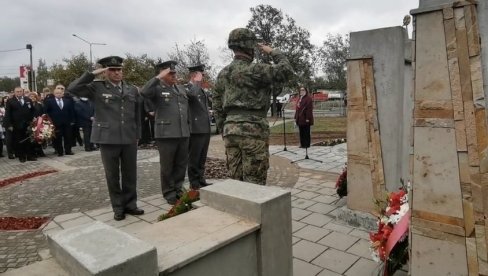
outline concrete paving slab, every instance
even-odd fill
[[[319,196],[320,194],[315,193],[313,192],[305,191],[301,191],[301,192],[294,195],[297,197],[303,199],[313,199]]]
[[[342,274],[354,264],[360,257],[347,253],[332,248],[327,250],[312,261],[312,263],[319,266],[330,270],[337,273]],[[363,273],[359,275],[364,275]]]
[[[296,208],[305,209],[315,204],[316,203],[315,201],[299,198],[291,202],[291,206]]]
[[[329,230],[314,226],[310,225],[308,225],[303,228],[293,233],[293,236],[307,240],[314,242],[316,242],[331,232]]]
[[[292,208],[292,219],[295,220],[300,220],[305,217],[311,214],[313,212],[305,210],[298,208]]]
[[[65,229],[81,225],[93,222],[93,219],[83,214],[83,216],[71,220],[67,220],[59,223],[62,228]]]
[[[343,274],[339,274],[334,272],[327,269],[325,269],[321,271],[317,276],[339,276]]]
[[[327,215],[325,215],[317,213],[312,213],[312,214],[302,219],[301,222],[306,223],[310,225],[315,225],[313,226],[321,227],[333,220],[333,218]]]
[[[304,261],[294,258],[293,261],[293,275],[298,276],[314,276],[322,270],[322,268]]]
[[[331,222],[323,226],[323,228],[333,231],[340,232],[345,234],[349,234],[353,229],[354,228],[344,225],[333,222]]]
[[[322,214],[326,215],[332,211],[337,208],[337,206],[321,203],[317,203],[305,209],[307,210]]]
[[[308,225],[305,223],[300,222],[293,220],[292,221],[292,232],[295,232],[301,229],[306,226]]]
[[[352,237],[348,235],[333,231],[329,234],[317,242],[320,244],[337,249],[343,251],[345,251],[360,239],[358,238]]]
[[[370,248],[371,244],[369,241],[361,239],[360,239],[345,252],[353,254],[360,257],[372,260],[371,252]]]
[[[360,258],[353,266],[346,271],[345,275],[349,276],[366,275],[376,275],[378,271],[379,267],[379,264],[371,260],[363,259],[365,258]]]
[[[293,257],[300,259],[304,261],[309,262],[316,258],[319,255],[325,251],[328,247],[315,243],[306,240],[302,240],[298,242],[293,246]]]

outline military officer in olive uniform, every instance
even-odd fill
[[[190,130],[189,120],[188,97],[184,86],[176,85],[177,80],[175,67],[177,63],[174,61],[168,61],[155,65],[158,75],[147,82],[142,89],[141,94],[152,101],[155,113],[155,138],[158,148],[160,156],[160,169],[162,194],[169,204],[174,205],[180,197],[182,193],[182,187],[188,162],[188,153]]]
[[[126,214],[141,215],[145,212],[136,206],[137,198],[136,186],[137,180],[137,141],[140,137],[140,114],[141,102],[137,88],[123,81],[122,65],[123,59],[117,56],[109,56],[98,61],[102,68],[95,69],[92,73],[87,72],[70,84],[68,90],[76,96],[90,98],[95,105],[95,119],[92,125],[91,142],[100,144],[101,157],[105,172],[107,184],[115,220],[123,220]],[[93,81],[98,74],[104,74],[106,80]]]
[[[209,103],[208,96],[201,86],[205,65],[201,64],[189,67],[188,67],[190,74],[190,81],[186,86],[189,97],[189,101],[191,128],[188,168],[188,175],[191,188],[196,189],[209,185],[204,178],[206,160],[210,139],[210,120],[208,107]]]

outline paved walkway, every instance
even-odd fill
[[[26,216],[41,215],[56,217],[42,230],[23,232],[0,232],[0,273],[20,267],[45,258],[49,255],[43,234],[95,220],[101,221],[132,234],[143,225],[156,222],[158,216],[171,207],[163,200],[159,187],[159,160],[157,150],[140,150],[138,154],[138,183],[139,205],[145,209],[146,214],[138,217],[128,216],[124,221],[114,221],[110,206],[99,153],[75,150],[75,156],[56,157],[51,155],[36,162],[19,163],[15,160],[0,159],[0,179],[24,174],[32,171],[56,168],[59,172],[27,180],[23,182],[0,188],[0,216]],[[370,258],[368,233],[363,230],[345,225],[335,219],[335,211],[346,203],[344,199],[339,200],[335,193],[334,185],[346,159],[345,144],[332,147],[313,147],[308,151],[309,160],[302,160],[292,164],[291,162],[305,157],[305,151],[294,146],[287,147],[288,151],[283,151],[283,146],[270,146],[270,169],[268,173],[268,185],[276,185],[290,190],[292,194],[294,276],[357,275],[374,275],[378,265]],[[224,159],[224,148],[220,136],[213,136],[208,156]],[[316,159],[323,162],[317,162],[310,159]]]

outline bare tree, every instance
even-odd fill
[[[169,58],[178,62],[176,69],[179,76],[185,79],[189,78],[188,77],[188,71],[187,67],[194,65],[201,64],[205,64],[206,77],[210,80],[214,80],[216,76],[215,67],[211,62],[209,57],[208,50],[203,40],[193,40],[188,44],[181,46],[176,43],[173,51],[168,54]]]

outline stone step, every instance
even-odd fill
[[[67,229],[47,236],[51,255],[56,259],[57,263],[71,275],[123,276],[134,275],[158,275],[157,253],[155,247],[126,233],[101,222],[98,221],[93,223],[83,225]]]

